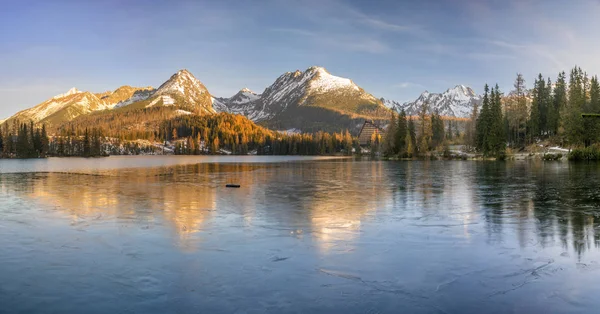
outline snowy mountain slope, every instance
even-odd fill
[[[334,117],[338,115],[353,116],[352,120],[356,118],[384,117],[388,111],[380,100],[365,91],[349,79],[338,77],[331,74],[324,68],[313,66],[304,71],[287,72],[277,78],[273,84],[265,89],[260,95],[246,89],[242,90],[230,98],[220,98],[214,103],[217,111],[226,111],[231,113],[242,114],[256,122],[263,122],[267,125],[280,129],[307,129],[307,124],[319,124],[325,127],[329,124],[334,125],[338,124]],[[338,125],[334,127],[342,127],[355,128],[354,121],[351,125]]]
[[[87,114],[95,111],[109,109],[109,106],[94,94],[80,91],[73,87],[66,93],[55,96],[34,107],[19,112],[6,120],[9,121],[17,120],[22,121],[32,121],[36,123],[40,122],[57,123],[65,120],[69,121],[82,114]]]
[[[154,106],[174,106],[185,111],[200,113],[214,113],[215,111],[212,107],[212,97],[204,85],[187,70],[180,70],[172,76],[157,89],[150,87],[142,87],[122,86],[115,90],[99,93],[84,92],[73,88],[67,92],[53,97],[36,106],[19,112],[6,120],[32,121],[36,123],[46,123],[52,125],[58,125],[65,122],[71,121],[81,115],[89,114],[93,112],[121,108],[146,108]]]
[[[120,86],[116,91],[102,93],[100,97],[110,108],[117,108],[125,106],[138,101],[144,100],[154,93],[155,89],[151,86],[142,88],[127,86]]]
[[[482,101],[482,97],[478,95],[470,88],[463,85],[458,85],[453,88],[448,89],[443,93],[430,93],[427,91],[424,92],[414,101],[401,104],[395,101],[382,99],[383,102],[387,107],[399,112],[404,109],[408,115],[418,115],[424,103],[428,105],[428,114],[437,110],[443,116],[462,118],[469,118],[472,112],[474,104],[480,105]]]
[[[213,108],[213,98],[203,84],[188,71],[184,69],[179,71],[171,76],[170,79],[163,83],[148,99],[152,99],[156,101],[152,106],[160,101],[156,100],[161,99],[163,105],[173,105],[185,109],[199,112],[200,113],[213,113],[217,112]]]

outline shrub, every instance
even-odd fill
[[[568,158],[569,160],[576,161],[586,160],[589,161],[596,161],[600,160],[600,146],[596,145],[595,145],[583,148],[578,148],[574,149],[569,153]]]
[[[546,161],[552,161],[559,160],[563,157],[561,153],[555,154],[551,153],[548,153],[543,155],[542,159]]]

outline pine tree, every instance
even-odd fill
[[[534,137],[539,137],[541,133],[540,134],[542,104],[544,101],[545,86],[545,82],[542,77],[542,74],[539,74],[538,78],[534,81],[533,98],[529,120],[529,129],[530,143]]]
[[[397,153],[396,146],[396,140],[395,138],[397,130],[397,126],[396,128],[397,122],[396,117],[394,112],[392,109],[391,113],[390,122],[386,130],[385,139],[384,137],[385,143],[385,149],[384,154],[388,156],[391,156],[396,154]]]
[[[397,153],[403,153],[407,147],[405,141],[406,135],[408,134],[408,130],[406,113],[404,109],[403,108],[398,116],[398,120],[396,128],[396,133],[395,137],[396,143],[396,147]]]
[[[405,139],[405,145],[406,149],[405,156],[409,158],[412,158],[414,155],[414,147],[413,140],[411,137],[410,133],[407,133]]]
[[[445,130],[443,121],[438,111],[436,110],[431,116],[432,131],[432,135],[431,144],[432,148],[436,148],[441,145],[443,144],[445,137]]]
[[[560,129],[562,120],[562,115],[567,105],[567,91],[566,76],[565,72],[561,72],[558,76],[555,86],[552,101],[553,108],[550,123],[550,128],[554,134],[559,134]]]
[[[490,136],[492,153],[496,156],[503,155],[506,149],[506,143],[505,132],[503,122],[501,95],[498,84],[496,84],[492,94],[490,113],[491,113],[491,134]]]
[[[49,149],[49,140],[48,135],[46,129],[46,125],[44,124],[42,125],[41,136],[41,157],[45,157],[48,155]]]
[[[583,73],[580,68],[576,67],[570,72],[570,76],[568,94],[568,100],[564,115],[564,126],[566,135],[569,142],[573,145],[577,145],[583,142],[584,124],[581,115],[586,99],[585,94]]]
[[[491,122],[490,105],[489,86],[486,84],[484,88],[484,94],[481,113],[478,118],[476,126],[476,148],[480,151],[487,156],[491,150],[489,144],[489,138]]]
[[[432,133],[432,128],[430,116],[426,114],[429,110],[428,105],[425,101],[420,109],[419,118],[419,127],[418,150],[419,154],[425,154],[429,149],[431,141]]]
[[[86,128],[84,133],[83,146],[83,150],[82,148],[83,153],[83,157],[90,157],[91,155],[91,150],[90,135],[88,129]]]
[[[589,102],[585,107],[585,113],[600,114],[600,85],[597,76],[593,76],[590,81],[590,93],[589,91],[590,98]],[[584,142],[586,146],[596,143],[600,140],[600,123],[598,119],[594,118],[585,118],[584,121]]]
[[[417,146],[416,143],[417,138],[416,135],[416,128],[414,122],[415,121],[411,118],[409,118],[408,121],[408,135],[409,135],[412,142],[412,146],[413,150],[412,154],[415,155]]]

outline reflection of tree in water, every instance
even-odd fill
[[[572,249],[580,258],[585,251],[598,246],[599,234],[595,232],[596,223],[594,219],[600,208],[600,190],[599,166],[595,164],[540,163],[495,163],[485,164],[478,168],[477,183],[480,198],[484,207],[484,217],[489,238],[502,234],[502,224],[514,221],[518,240],[521,246],[534,245],[548,247],[560,242],[564,250]]]
[[[504,210],[505,206],[509,208],[516,206],[520,207],[522,204],[515,204],[507,203],[505,197],[507,186],[511,184],[507,181],[506,168],[505,163],[488,162],[484,162],[476,167],[476,172],[474,182],[478,190],[476,195],[481,205],[482,214],[487,227],[488,241],[502,243],[502,236],[503,224],[505,219],[504,214]]]

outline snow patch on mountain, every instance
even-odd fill
[[[53,99],[57,99],[66,97],[72,95],[80,93],[83,93],[76,88],[74,87],[70,89],[65,93],[61,94],[59,94],[53,97]]]
[[[347,88],[351,88],[359,91],[359,87],[353,83],[350,79],[339,77],[332,75],[325,69],[321,67],[310,67],[307,72],[314,78],[310,83],[310,88],[319,92],[325,92],[338,89]]]
[[[129,99],[116,103],[118,104],[113,104],[112,108],[119,108],[124,107],[133,103],[145,100],[149,98],[149,97],[156,91],[151,89],[147,89],[145,90],[139,90],[135,91],[133,95]]]
[[[478,95],[469,87],[462,85],[458,85],[447,90],[443,93],[432,93],[425,91],[414,101],[401,104],[395,101],[391,100],[382,99],[384,105],[398,112],[404,109],[407,115],[418,115],[423,105],[426,104],[428,109],[427,112],[430,113],[437,111],[443,116],[462,118],[469,118],[472,112],[474,105],[480,106],[482,101],[482,96]]]

